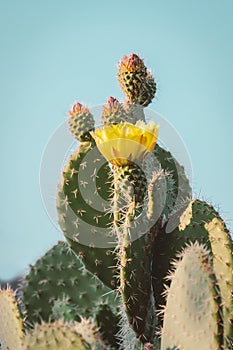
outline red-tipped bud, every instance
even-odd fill
[[[121,122],[126,121],[127,116],[126,115],[126,111],[125,113],[124,107],[117,99],[111,96],[110,96],[107,101],[107,102],[103,107],[101,119],[103,125],[116,124],[120,123]]]
[[[94,119],[92,115],[87,107],[78,102],[76,102],[71,109],[69,113],[69,118],[68,122],[69,128],[74,137],[80,141],[89,141],[91,140],[91,136],[89,132],[90,131],[94,129]]]
[[[115,98],[111,96],[110,96],[107,101],[106,105],[103,107],[106,108],[109,110],[115,110],[121,106],[120,102]]]
[[[74,116],[78,114],[89,113],[89,109],[85,106],[78,102],[76,102],[73,106],[69,112],[69,114],[71,117]]]
[[[137,55],[133,53],[128,56],[124,55],[122,58],[122,59],[119,64],[119,70],[122,70],[131,72],[139,70],[143,70],[146,71],[146,68],[142,59]]]

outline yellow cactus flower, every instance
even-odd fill
[[[107,160],[111,163],[116,166],[122,166],[126,165],[130,163],[139,161],[143,159],[147,153],[151,152],[154,148],[157,140],[159,127],[151,120],[147,125],[142,121],[138,121],[135,125],[127,122],[119,123],[121,124],[113,125],[113,124],[105,126],[101,129],[97,128],[95,132],[91,132],[92,137],[94,138],[97,146],[99,150]]]

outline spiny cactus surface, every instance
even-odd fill
[[[162,331],[162,335],[161,350],[165,350],[176,347],[180,350],[191,350],[202,349],[217,350],[223,349],[223,331],[221,303],[221,299],[216,280],[209,256],[209,252],[202,246],[197,243],[187,246],[180,256],[181,260],[176,263],[174,272],[170,277],[171,281],[171,285],[167,293],[167,299],[164,311],[164,323]]]
[[[109,213],[109,198],[111,194],[110,183],[110,171],[106,161],[92,142],[86,142],[81,144],[79,148],[71,157],[63,173],[58,192],[57,206],[59,218],[59,223],[63,232],[71,247],[82,260],[87,268],[107,285],[112,288],[116,286],[114,266],[116,265],[115,256],[111,253],[112,244],[108,243],[114,241],[114,237],[111,236],[112,231],[111,229],[112,217]]]
[[[0,289],[0,350],[21,350],[22,343],[23,339],[23,322],[21,319],[18,307],[16,300],[16,294],[9,288],[4,289]]]
[[[53,323],[47,323],[37,324],[34,329],[26,334],[23,350],[78,350],[89,350],[91,349],[87,343],[83,339],[69,324],[64,324],[58,321]]]
[[[212,221],[205,224],[205,228],[208,232],[212,251],[213,261],[212,261],[215,273],[220,290],[222,299],[223,312],[224,330],[225,347],[227,348],[233,346],[233,243],[229,233],[224,223],[221,219],[216,217]]]
[[[75,103],[69,113],[69,118],[68,120],[69,128],[74,137],[81,142],[84,141],[91,141],[91,137],[90,133],[94,128],[94,118],[87,107],[79,103]]]
[[[175,258],[177,253],[181,251],[186,245],[188,243],[197,241],[201,244],[205,244],[210,251],[210,253],[213,257],[212,246],[211,242],[214,240],[210,237],[211,231],[207,229],[212,221],[216,220],[224,226],[224,232],[222,232],[222,238],[218,239],[219,247],[215,246],[217,251],[221,249],[222,241],[223,240],[228,243],[228,247],[232,247],[232,241],[224,224],[217,211],[210,205],[200,200],[196,199],[191,201],[174,214],[174,221],[177,221],[177,227],[172,232],[166,233],[166,226],[160,230],[155,242],[154,248],[153,271],[153,287],[157,306],[158,305],[164,304],[166,299],[162,296],[164,281],[164,279],[171,267],[171,261]],[[222,261],[229,261],[229,253],[233,249],[225,247],[228,252],[225,258],[222,255]],[[229,265],[229,272],[232,267],[232,261]],[[233,285],[231,281],[229,285]],[[229,304],[229,296],[228,300],[227,304]]]
[[[70,319],[80,321],[80,316],[84,316],[89,317],[92,313],[92,309],[98,304],[104,302],[113,302],[114,298],[109,289],[99,280],[86,270],[81,262],[68,248],[67,244],[63,242],[59,242],[31,267],[30,273],[26,277],[22,289],[23,293],[22,297],[23,303],[27,312],[27,322],[31,324],[43,320],[48,321],[52,318],[64,318],[68,321]],[[104,296],[106,293],[109,296]]]
[[[129,121],[128,114],[125,109],[123,104],[119,102],[115,97],[110,96],[107,101],[107,102],[103,107],[101,118],[102,125],[117,124],[122,122]]]
[[[127,98],[127,102],[132,103],[138,103],[139,105],[146,106],[150,104],[155,95],[156,89],[156,85],[154,79],[151,74],[147,69],[143,61],[137,54],[132,54],[128,57],[124,56],[119,64],[118,69],[118,79],[120,86]]]

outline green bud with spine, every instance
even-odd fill
[[[92,115],[87,107],[77,102],[73,106],[69,113],[69,117],[68,122],[69,128],[74,137],[81,142],[84,141],[91,141],[91,137],[90,133],[94,128],[94,120],[93,115]]]
[[[102,125],[117,124],[128,120],[128,116],[127,113],[124,108],[124,105],[120,103],[117,99],[111,96],[110,96],[107,101],[107,102],[103,107],[101,118],[101,121]]]
[[[127,103],[136,103],[144,107],[150,104],[153,99],[155,95],[156,89],[156,85],[154,79],[151,74],[147,69],[143,61],[137,54],[132,54],[128,57],[124,55],[120,62],[118,68],[118,79],[120,86],[127,98]]]

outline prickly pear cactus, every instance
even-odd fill
[[[171,232],[166,233],[166,225],[159,233],[155,241],[153,267],[153,286],[156,303],[157,306],[165,304],[165,298],[163,294],[164,286],[164,280],[171,266],[172,261],[176,256],[177,253],[184,249],[187,243],[198,241],[200,244],[204,244],[208,247],[217,280],[221,291],[223,307],[226,339],[232,338],[233,334],[232,328],[233,324],[232,319],[232,310],[233,312],[232,301],[233,280],[232,269],[233,263],[232,256],[233,246],[231,237],[223,221],[216,210],[210,205],[205,202],[198,200],[193,200],[179,211],[174,214],[174,220],[177,220],[177,228]]]
[[[169,220],[177,202],[185,202],[190,196],[191,190],[183,169],[169,152],[157,145],[158,128],[151,122],[146,125],[144,107],[151,103],[156,91],[156,85],[154,79],[141,58],[134,54],[128,57],[124,56],[118,67],[118,81],[127,98],[123,104],[111,96],[103,108],[101,119],[104,129],[94,129],[93,119],[88,109],[77,103],[71,110],[69,121],[70,129],[74,136],[82,142],[77,150],[71,157],[63,173],[59,188],[57,205],[60,225],[70,246],[82,260],[86,267],[108,286],[119,291],[122,315],[120,319],[127,319],[129,326],[144,346],[157,342],[154,335],[157,321],[154,296],[151,282],[152,272],[151,268],[154,257],[155,238],[162,230],[162,218]],[[143,225],[149,227],[141,233],[142,227],[135,223],[145,210],[146,216]],[[119,343],[123,348],[128,341],[120,339]],[[93,192],[98,197],[93,204]],[[109,162],[114,165],[109,167]]]
[[[52,319],[57,319],[62,318],[67,321],[72,320],[80,321],[80,316],[91,316],[93,308],[98,304],[105,302],[109,302],[114,303],[114,296],[109,292],[110,290],[99,280],[87,271],[81,262],[69,249],[66,243],[60,242],[49,250],[42,258],[38,260],[34,266],[31,266],[31,271],[26,277],[22,287],[22,300],[27,313],[27,322],[33,324],[42,320],[47,322]]]
[[[118,83],[126,97],[123,103],[111,96],[103,108],[101,117],[102,127],[95,128],[92,115],[88,109],[77,102],[71,110],[68,123],[72,133],[81,143],[70,159],[64,171],[59,186],[57,206],[60,226],[71,248],[81,258],[87,269],[97,276],[109,287],[117,291],[117,307],[109,311],[106,304],[95,308],[96,320],[101,329],[101,333],[106,335],[113,349],[136,350],[180,349],[191,350],[201,345],[203,349],[232,349],[232,266],[232,240],[224,223],[213,207],[199,200],[192,200],[191,189],[183,168],[168,150],[163,149],[157,142],[159,127],[152,121],[146,121],[146,112],[144,108],[150,104],[156,93],[156,84],[152,75],[138,55],[123,56],[118,66]],[[164,294],[164,280],[172,266],[172,260],[181,252],[166,293]],[[68,317],[72,312],[59,300],[52,311]],[[106,329],[106,318],[114,322],[114,332],[109,335]],[[159,305],[164,305],[166,312],[163,320],[158,313]],[[162,327],[162,345],[155,333]],[[115,309],[120,310],[116,318]]]
[[[60,242],[39,259],[25,278],[21,291],[26,319],[24,326],[26,334],[24,339],[23,321],[19,320],[13,292],[0,291],[0,338],[4,350],[74,349],[87,350],[179,350],[233,350],[233,245],[231,237],[222,219],[212,206],[191,196],[191,188],[184,169],[169,152],[158,144],[159,126],[152,121],[147,121],[145,107],[150,104],[156,93],[156,83],[151,73],[137,54],[124,55],[118,66],[118,80],[126,100],[122,102],[110,96],[102,111],[101,118],[102,126],[95,128],[94,117],[86,106],[76,102],[69,113],[68,125],[72,134],[79,142],[77,150],[72,154],[62,174],[58,188],[57,207],[59,223],[68,243]]]
[[[223,331],[222,308],[222,302],[215,274],[212,266],[209,252],[204,246],[200,245],[197,242],[187,247],[179,256],[180,260],[174,263],[174,272],[168,277],[172,280],[170,287],[167,291],[167,298],[166,305],[164,309],[164,323],[162,333],[161,350],[166,350],[169,348],[173,348],[181,350],[194,350],[198,348],[212,350],[223,349]]]

